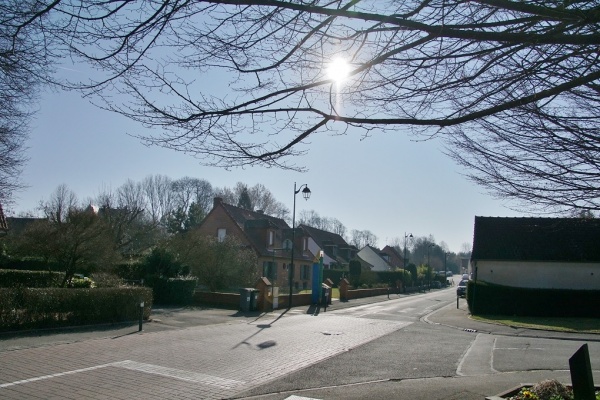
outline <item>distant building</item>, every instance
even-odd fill
[[[475,217],[473,249],[470,262],[473,279],[506,286],[530,288],[544,288],[598,290],[600,286],[600,219],[566,218],[517,218]]]

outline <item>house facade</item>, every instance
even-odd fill
[[[517,218],[475,217],[473,247],[470,263],[470,270],[474,279],[496,284],[515,287],[558,289],[600,290],[600,219],[562,218]]]
[[[387,245],[381,250],[382,256],[391,266],[393,270],[398,269],[404,269],[403,257],[394,247]]]
[[[369,245],[365,245],[357,254],[357,257],[361,259],[365,263],[360,263],[364,266],[366,262],[366,264],[370,266],[370,271],[389,271],[393,270],[390,264],[386,261],[384,252],[383,254],[380,250]]]
[[[329,232],[305,225],[298,226],[303,232],[304,243],[303,248],[316,257],[323,256],[323,268],[327,269],[342,270],[347,271],[349,262],[357,255],[358,249],[354,246],[349,244],[338,234]]]
[[[289,287],[290,283],[291,246],[294,245],[294,273],[292,285],[296,290],[310,289],[312,282],[311,272],[315,256],[309,249],[305,232],[300,228],[296,228],[296,234],[292,245],[292,230],[283,219],[269,216],[259,211],[252,211],[224,203],[222,198],[216,197],[213,202],[213,207],[198,228],[200,233],[222,240],[228,236],[234,236],[257,254],[259,262],[259,270],[274,286]]]

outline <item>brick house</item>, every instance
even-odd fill
[[[384,253],[383,253],[378,249],[370,245],[366,245],[357,253],[357,257],[365,263],[361,262],[363,266],[367,265],[371,271],[388,271],[392,270],[392,267],[384,257]]]
[[[340,235],[305,225],[298,226],[304,233],[304,238],[303,249],[318,257],[319,253],[323,255],[323,268],[326,269],[348,270],[349,261],[355,257],[358,251],[356,247],[347,243]]]
[[[289,287],[289,266],[291,262],[291,248],[292,230],[283,219],[270,216],[260,211],[252,211],[224,203],[222,198],[216,197],[213,202],[213,207],[197,229],[204,234],[222,239],[230,235],[236,237],[245,245],[254,250],[258,258],[259,270],[274,286]],[[311,267],[316,256],[311,253],[305,245],[307,242],[304,231],[300,228],[296,228],[294,248],[294,267],[293,287],[298,290],[311,288]]]
[[[392,268],[392,270],[399,269],[404,269],[403,257],[394,247],[387,245],[380,252],[382,256],[388,263]]]

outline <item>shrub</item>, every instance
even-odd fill
[[[41,288],[48,287],[59,287],[64,277],[64,273],[56,272],[22,270],[0,269],[0,287],[12,288],[19,287]]]
[[[68,288],[92,288],[96,287],[95,282],[91,279],[87,277],[81,276],[74,276],[67,285]]]
[[[54,288],[2,288],[0,292],[0,330],[14,330],[38,328],[133,321],[138,319],[140,301],[144,301],[144,319],[149,318],[153,300],[150,288],[106,288],[84,289]]]
[[[193,300],[193,295],[197,285],[197,279],[192,277],[186,277],[182,278],[160,278],[155,280],[153,285],[154,297],[156,303],[164,304],[183,305],[191,304]]]

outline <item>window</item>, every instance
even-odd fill
[[[267,242],[269,247],[272,247],[274,244],[275,232],[271,230],[268,231],[268,235]]]
[[[263,276],[272,281],[272,283],[277,280],[277,265],[275,262],[269,261],[263,261]]]
[[[303,250],[306,251],[308,250],[308,241],[309,241],[308,237],[304,237],[303,242]]]
[[[219,228],[217,232],[217,237],[219,242],[223,242],[225,240],[226,234],[226,229],[224,228]]]
[[[307,265],[302,265],[301,268],[301,275],[300,279],[304,280],[308,280],[309,278],[309,268],[311,268]]]

